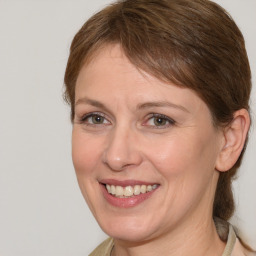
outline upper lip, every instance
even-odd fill
[[[150,185],[159,184],[155,182],[149,182],[137,180],[124,180],[108,179],[103,179],[99,181],[99,182],[103,184],[107,184],[116,186],[120,186],[124,187],[128,186],[143,185]]]

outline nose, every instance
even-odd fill
[[[134,166],[139,166],[142,161],[142,156],[138,146],[139,145],[135,135],[136,132],[128,128],[121,127],[117,127],[112,130],[110,135],[107,140],[107,144],[103,154],[103,161],[111,170],[116,171],[121,171],[129,167]]]

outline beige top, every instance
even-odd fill
[[[221,239],[227,241],[225,249],[222,255],[223,256],[255,256],[256,254],[246,251],[239,241],[231,224],[229,224],[220,220],[215,220],[216,228],[219,235]],[[111,256],[111,252],[114,246],[114,242],[112,238],[109,238],[106,240],[97,247],[89,256]]]

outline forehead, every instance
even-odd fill
[[[78,75],[77,84],[79,84],[80,80],[83,79],[87,80],[91,80],[91,78],[95,79],[103,77],[98,75],[100,74],[105,76],[108,71],[110,76],[113,72],[120,71],[122,73],[115,73],[116,76],[123,74],[123,70],[126,70],[126,72],[133,70],[140,70],[130,63],[130,62],[119,44],[103,44],[103,45],[91,51],[86,58]],[[119,70],[118,69],[119,66]]]
[[[90,61],[85,63],[81,69],[76,84],[76,102],[79,98],[86,97],[91,97],[101,101],[110,103],[119,102],[128,103],[132,105],[152,101],[169,101],[175,104],[183,105],[187,108],[197,107],[203,105],[203,101],[199,98],[195,92],[187,88],[182,88],[172,83],[166,83],[147,73],[139,69],[132,64],[126,56],[119,45],[106,45],[106,46],[96,51]]]

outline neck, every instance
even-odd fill
[[[223,255],[222,254],[226,245],[220,239],[217,233],[213,220],[210,218],[208,219],[201,219],[198,221],[193,221],[193,225],[180,225],[174,230],[152,240],[139,243],[123,242],[125,241],[115,240],[115,246],[112,253],[112,256],[145,256],[157,255],[168,256],[188,256],[186,255],[195,256],[202,255],[215,256]]]

